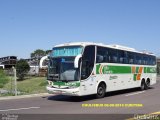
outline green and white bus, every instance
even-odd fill
[[[47,78],[48,84],[46,87],[49,93],[77,96],[82,96],[87,95],[96,94],[98,98],[104,97],[106,92],[119,90],[139,87],[141,90],[148,89],[152,85],[156,83],[156,58],[153,54],[145,52],[139,52],[132,48],[127,47],[118,45],[105,45],[100,43],[80,42],[74,43],[68,43],[55,46],[52,51],[49,57],[48,73]]]

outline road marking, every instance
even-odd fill
[[[24,110],[33,109],[37,109],[41,107],[29,107],[27,108],[20,108],[12,109],[8,109],[0,110],[0,112],[2,112],[5,111],[3,112],[9,111],[13,111]]]
[[[125,95],[126,96],[130,96],[140,94],[146,92],[144,91],[140,91],[142,92],[137,92]]]

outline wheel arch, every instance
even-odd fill
[[[104,84],[107,91],[107,82],[106,84],[105,80],[102,80],[98,82],[96,88],[97,91],[99,85],[102,84]]]
[[[145,80],[147,79],[143,78],[141,80],[141,85],[144,81],[145,84]]]
[[[150,81],[151,83],[151,79],[149,77],[146,79],[146,81]]]

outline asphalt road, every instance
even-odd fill
[[[22,114],[27,115],[32,114],[32,117],[38,114],[38,115],[41,119],[43,118],[41,114],[47,118],[48,114],[57,114],[63,118],[65,118],[65,116],[60,114],[63,114],[75,114],[82,114],[79,116],[84,117],[83,115],[90,115],[94,118],[98,117],[98,114],[103,114],[101,116],[103,119],[103,115],[105,119],[107,114],[110,118],[114,118],[112,114],[116,115],[115,114],[120,118],[122,113],[123,115],[122,120],[125,116],[125,118],[129,118],[136,114],[147,114],[151,113],[160,112],[160,80],[158,77],[157,83],[148,90],[144,91],[139,91],[139,89],[132,89],[107,93],[105,98],[99,99],[95,99],[95,97],[93,96],[76,97],[57,95],[52,95],[41,97],[37,97],[21,99],[7,100],[1,100],[0,103],[0,114],[4,115],[5,114],[17,114],[21,115]],[[135,107],[106,107],[108,106],[100,107],[82,107],[82,103],[83,105],[94,104],[125,104],[140,104],[144,106],[139,107],[133,106]],[[54,119],[55,118],[57,117],[54,115]],[[68,115],[70,117],[71,119],[71,115]],[[53,116],[49,116],[51,117],[53,118]],[[67,115],[66,116],[67,119]]]

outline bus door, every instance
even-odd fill
[[[86,94],[90,94],[93,90],[94,92],[95,87],[94,87],[96,82],[95,79],[95,75],[93,75],[93,70],[95,62],[95,46],[91,45],[93,46],[86,46],[84,50],[84,52],[82,58],[81,74],[81,86],[82,86],[81,90],[85,92]]]

